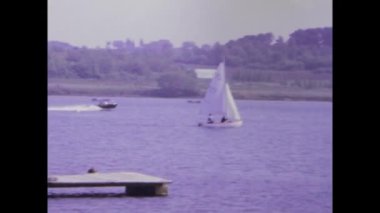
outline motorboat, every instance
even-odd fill
[[[97,102],[98,100],[98,102],[97,106],[103,109],[111,109],[116,108],[117,104],[117,103],[114,102],[109,99],[95,99]]]

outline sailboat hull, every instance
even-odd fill
[[[242,126],[243,122],[242,120],[237,120],[239,121],[229,121],[222,123],[200,123],[197,125],[201,127],[214,128],[229,128],[238,127]]]

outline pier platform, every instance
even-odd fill
[[[90,173],[74,175],[48,175],[48,188],[69,187],[108,187],[121,186],[126,188],[126,194],[132,196],[164,196],[168,195],[168,189],[167,184],[171,183],[172,181],[161,178],[139,173],[131,172],[116,172],[112,173]]]

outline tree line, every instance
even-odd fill
[[[145,43],[141,40],[137,43],[129,39],[112,41],[107,43],[105,48],[97,48],[77,47],[70,44],[58,41],[48,41],[48,78],[85,79],[113,79],[132,80],[141,79],[155,81],[164,89],[170,88],[163,78],[172,79],[175,83],[178,79],[185,81],[194,78],[194,72],[190,72],[195,68],[204,67],[216,67],[219,62],[225,59],[226,65],[231,72],[231,77],[237,81],[254,81],[266,74],[273,76],[282,72],[297,72],[301,71],[313,73],[332,73],[332,27],[321,28],[299,29],[290,34],[286,41],[281,37],[276,37],[271,33],[264,33],[256,35],[248,35],[235,40],[231,40],[224,44],[216,43],[212,45],[206,44],[199,46],[190,41],[185,42],[179,47],[174,47],[169,40],[161,40]],[[185,83],[181,86],[189,84]]]

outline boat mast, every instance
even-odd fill
[[[229,83],[228,82],[227,79],[228,81],[227,77],[226,66],[226,58],[224,54],[223,56],[223,60],[222,61],[224,65],[224,70],[225,80],[225,84]]]

